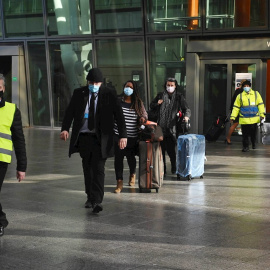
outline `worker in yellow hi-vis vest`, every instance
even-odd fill
[[[249,152],[249,136],[251,140],[252,149],[256,149],[255,143],[256,141],[257,125],[265,116],[264,114],[265,110],[263,101],[261,96],[258,92],[251,89],[251,84],[249,80],[245,80],[242,85],[244,91],[237,96],[234,104],[230,119],[231,123],[239,114],[239,124],[241,125],[242,133],[242,141],[243,147],[242,152]]]
[[[5,77],[0,73],[0,135],[0,192],[4,180],[9,163],[11,163],[12,151],[14,145],[17,162],[17,178],[19,182],[25,178],[25,173],[27,165],[26,150],[25,145],[25,141],[22,127],[21,114],[19,110],[15,104],[7,102],[4,98],[5,86]],[[2,211],[2,207],[0,202],[0,236],[3,236],[4,232],[4,228],[8,225],[8,221],[6,217],[6,214]]]

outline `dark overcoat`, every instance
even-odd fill
[[[97,136],[101,146],[102,157],[105,158],[112,157],[114,154],[113,145],[113,131],[114,121],[117,122],[120,138],[127,138],[125,122],[121,106],[117,98],[116,91],[113,89],[101,85],[98,94],[98,98],[96,110],[95,121],[95,127]],[[74,153],[78,151],[78,146],[77,144],[78,140],[79,132],[83,125],[85,120],[84,115],[85,110],[87,103],[89,99],[89,90],[87,86],[81,88],[75,89],[70,102],[66,110],[62,125],[61,131],[65,130],[69,132],[72,123],[73,121],[72,133],[70,141],[69,156]]]

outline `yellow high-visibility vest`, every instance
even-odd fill
[[[261,96],[258,92],[251,89],[249,93],[244,92],[244,91],[240,94],[238,95],[233,106],[233,111],[232,111],[230,119],[234,120],[238,115],[239,113],[239,124],[243,125],[246,124],[252,124],[259,123],[260,121],[260,117],[264,118],[265,117],[264,112],[264,104]]]
[[[15,104],[7,102],[5,102],[5,106],[1,107],[0,108],[0,157],[0,161],[3,162],[10,163],[12,154],[13,146],[11,134],[11,126],[13,122],[16,106]]]

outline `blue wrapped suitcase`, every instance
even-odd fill
[[[205,153],[205,138],[203,135],[191,134],[183,135],[178,137],[177,144],[177,176],[178,180],[184,179],[189,180],[193,178],[198,177],[203,178],[204,171]]]
[[[266,145],[269,145],[270,143],[270,123],[266,122],[265,122],[260,125],[261,129],[262,137],[262,143]]]

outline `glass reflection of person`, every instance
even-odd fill
[[[233,124],[231,125],[227,135],[225,141],[226,144],[231,145],[231,137],[235,129],[239,124],[239,116],[237,116],[233,122]],[[230,106],[230,110],[232,113],[234,103],[238,94],[242,93],[243,91],[242,83],[246,80],[245,79],[241,81],[239,85],[239,88],[236,89],[233,96]]]

